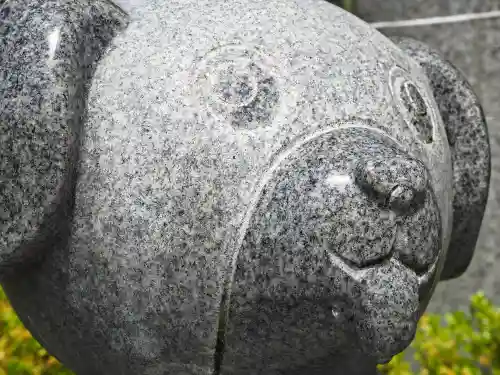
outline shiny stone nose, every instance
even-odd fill
[[[417,193],[410,187],[402,185],[396,185],[392,190],[387,200],[387,204],[392,210],[402,212],[406,212],[410,209],[411,205],[415,202]]]
[[[384,206],[400,214],[407,214],[423,206],[426,194],[426,190],[428,183],[427,172],[424,165],[418,160],[407,158],[394,158],[392,159],[385,159],[363,160],[357,166],[355,172],[355,181],[364,191],[377,200]]]

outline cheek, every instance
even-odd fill
[[[373,202],[369,200],[361,194],[343,194],[336,192],[336,209],[317,223],[315,233],[318,240],[325,245],[327,249],[348,263],[358,267],[365,267],[382,262],[391,255],[397,227],[395,214],[389,211],[384,211]]]
[[[411,215],[403,217],[398,225],[398,229],[394,246],[395,256],[405,265],[419,274],[427,272],[432,265],[436,263],[441,243],[441,223],[437,203],[432,193],[428,192],[425,206],[421,209]]]
[[[438,281],[438,268],[436,264],[431,267],[429,272],[419,278],[419,292],[418,290],[419,298],[419,311],[418,318],[420,318],[425,311],[433,294],[436,285]]]

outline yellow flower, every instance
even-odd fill
[[[439,371],[439,375],[456,375],[456,373],[451,369],[447,367],[443,366],[444,367],[440,367]]]
[[[439,355],[439,352],[435,346],[436,345],[428,344],[430,345],[425,345],[424,347],[426,350],[429,357],[435,357]]]
[[[52,366],[57,365],[59,362],[53,357],[49,357],[47,361],[47,365]]]
[[[488,355],[482,355],[479,359],[479,363],[484,366],[487,367],[491,365],[491,360]]]
[[[24,340],[30,339],[32,337],[30,333],[28,332],[30,331],[24,330],[20,333],[20,338]]]

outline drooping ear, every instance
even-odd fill
[[[471,262],[478,238],[488,196],[491,166],[490,149],[487,126],[484,114],[478,98],[471,86],[461,72],[439,53],[423,43],[409,38],[391,38],[394,43],[418,63],[425,71],[432,87],[433,93],[445,126],[452,155],[453,171],[453,229],[449,248],[441,276],[441,280],[453,279],[463,274]]]
[[[70,220],[73,189],[75,182],[79,134],[84,121],[87,89],[98,60],[113,37],[126,23],[126,15],[112,3],[105,0],[64,1],[56,0],[18,0],[0,3],[0,279],[16,272],[19,267],[40,259],[43,253],[65,237]]]

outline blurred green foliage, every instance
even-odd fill
[[[355,9],[355,0],[342,0],[341,5],[344,9],[352,13],[354,13]]]
[[[46,351],[30,334],[25,328],[11,307],[2,289],[0,287],[0,375],[72,375],[73,373],[66,369],[55,359],[49,355]]]
[[[411,346],[414,353],[414,360],[419,364],[420,370],[417,375],[500,375],[500,309],[493,306],[483,293],[478,293],[471,298],[469,311],[450,313],[443,316],[428,314],[421,319],[416,336]],[[383,374],[398,375],[406,375],[415,374],[411,369],[409,363],[404,360],[406,353],[402,353],[397,356],[387,365],[379,367]]]
[[[338,6],[343,8],[348,11],[352,13],[355,13],[355,10],[356,0],[325,0],[327,1]]]

